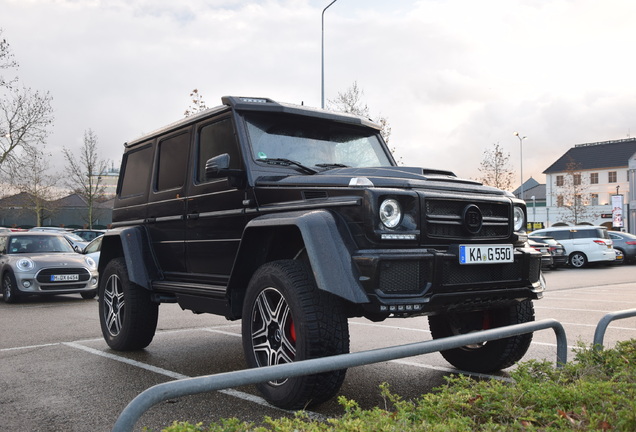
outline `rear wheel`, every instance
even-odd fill
[[[586,255],[581,252],[573,252],[569,257],[569,263],[572,267],[576,268],[580,268],[584,267],[587,263],[587,259]]]
[[[99,297],[99,312],[102,331],[105,340],[112,349],[123,351],[142,349],[149,345],[154,336],[157,324],[158,314],[158,304],[151,301],[150,292],[130,281],[124,258],[119,257],[109,262],[100,278]]]
[[[317,289],[312,275],[305,264],[298,261],[284,260],[265,264],[258,269],[249,283],[243,308],[242,334],[246,361],[250,367],[258,367],[289,363],[296,361],[347,353],[349,349],[349,336],[347,320],[341,301],[336,297]],[[256,385],[267,400],[275,406],[287,409],[298,409],[324,402],[335,395],[344,381],[346,369],[318,374],[278,380]]]
[[[532,333],[524,334],[443,351],[441,353],[446,360],[459,369],[476,372],[494,372],[511,366],[524,356],[532,340]],[[493,310],[459,313],[452,313],[443,315],[429,316],[429,323],[432,336],[436,339],[527,322],[534,321],[534,310],[531,300],[526,300],[512,306]]]
[[[4,275],[2,281],[2,287],[3,299],[5,303],[16,303],[19,299],[19,294],[15,277],[9,270]]]

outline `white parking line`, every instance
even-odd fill
[[[460,370],[448,367],[435,366],[428,364],[414,362],[406,360],[401,360],[397,359],[395,360],[390,360],[391,363],[395,363],[413,367],[428,369],[444,372],[456,374],[465,375],[473,377],[493,379],[511,382],[513,382],[512,378],[494,375],[465,371]]]
[[[150,365],[145,363],[119,356],[73,342],[62,342],[61,344],[112,360],[120,362],[177,380],[182,379],[192,378],[192,377],[162,368]],[[274,406],[270,404],[264,399],[258,396],[232,389],[217,390],[220,393],[280,411],[288,413],[293,413],[294,411],[285,410]],[[311,418],[319,421],[323,421],[329,417],[310,411],[304,411]],[[215,331],[210,329],[205,329],[208,331]]]
[[[348,321],[350,325],[351,324],[362,326],[368,326],[382,328],[386,328],[398,330],[404,330],[420,332],[429,333],[430,335],[430,330],[422,328],[416,328],[401,326],[385,324],[379,324],[371,322]]]
[[[28,349],[35,349],[39,348],[44,347],[59,345],[61,343],[47,343],[49,344],[32,345],[28,346],[14,347],[4,348],[0,349],[0,352],[10,351]]]
[[[589,313],[590,312],[594,312],[606,314],[610,313],[615,312],[615,309],[609,310],[598,310],[590,309],[568,308],[557,307],[543,306],[535,306],[535,310],[559,310],[566,311],[585,312]]]
[[[198,330],[200,330],[208,332],[217,333],[225,335],[233,336],[237,337],[241,337],[242,336],[240,333],[236,333],[224,331],[212,328],[202,328]]]

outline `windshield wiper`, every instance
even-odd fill
[[[317,171],[304,165],[299,162],[284,158],[260,158],[262,159],[257,159],[257,161],[266,163],[272,165],[289,166],[293,166],[297,168],[301,171],[307,174],[316,174]]]
[[[336,163],[319,163],[321,164],[316,164],[315,166],[323,168],[331,169],[334,168],[348,168],[349,166],[344,164]]]

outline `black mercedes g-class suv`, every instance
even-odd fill
[[[448,171],[397,166],[379,131],[378,126],[365,118],[276,102],[266,98],[222,97],[222,106],[202,111],[125,145],[113,215],[113,228],[104,235],[100,260],[99,314],[105,341],[115,350],[143,349],[155,336],[159,304],[172,301],[193,312],[223,315],[231,320],[242,319],[243,350],[250,368],[345,353],[349,351],[348,317],[366,317],[371,320],[427,315],[433,339],[534,320],[533,300],[541,298],[544,290],[540,254],[527,246],[525,204],[507,192],[457,177]],[[337,393],[347,372],[343,370],[265,383],[258,387],[270,403],[285,408],[299,408],[325,401]],[[511,366],[525,354],[533,335],[528,334],[442,352],[445,358],[457,368],[473,371],[493,371]]]

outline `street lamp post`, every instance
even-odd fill
[[[536,197],[533,195],[531,198],[533,202],[533,218],[532,227],[532,231],[534,231],[536,222]]]
[[[325,12],[331,5],[338,0],[333,0],[329,5],[324,8],[322,12],[321,25],[321,83],[321,108],[324,109],[324,16]]]
[[[523,161],[522,144],[523,140],[527,138],[526,136],[520,136],[519,132],[514,132],[513,135],[518,137],[520,144],[520,173],[521,177],[520,192],[520,199],[524,200],[523,193]]]

